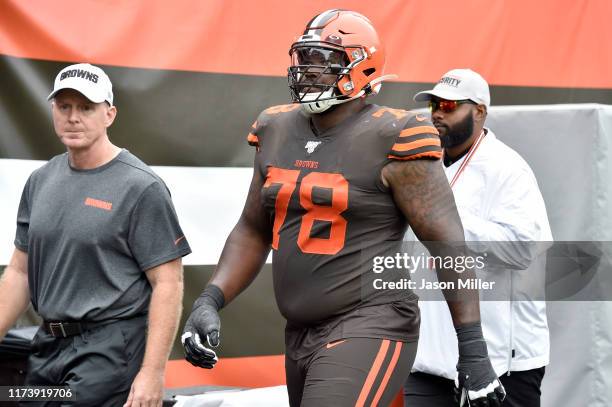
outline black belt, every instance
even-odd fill
[[[138,314],[138,315],[126,318],[112,319],[101,321],[43,321],[42,327],[50,335],[57,338],[66,338],[71,336],[78,335],[88,330],[116,322],[132,320],[136,320],[140,318],[145,318],[148,314]]]
[[[71,336],[78,335],[88,330],[99,326],[106,325],[120,320],[114,319],[116,320],[111,320],[95,322],[73,321],[43,321],[42,325],[45,331],[52,336],[58,338],[66,338]]]

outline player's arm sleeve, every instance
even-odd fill
[[[255,147],[258,152],[264,147],[264,141],[262,138],[264,132],[267,125],[273,121],[276,116],[284,114],[300,108],[300,104],[288,104],[284,105],[281,105],[269,107],[260,113],[256,121],[252,125],[247,137],[248,144]]]
[[[265,140],[264,136],[266,124],[268,122],[269,118],[267,114],[268,109],[260,113],[257,119],[251,126],[250,130],[247,136],[247,141],[249,145],[255,148],[256,154],[255,153],[254,170],[259,171],[261,175],[265,178],[264,170],[262,167],[260,159],[262,150],[264,147]]]
[[[526,269],[537,256],[547,248],[547,241],[552,240],[545,205],[533,173],[525,169],[515,168],[510,172],[506,172],[496,179],[495,185],[489,185],[486,192],[487,198],[493,202],[488,215],[484,216],[476,213],[469,208],[460,207],[459,212],[463,224],[465,237],[472,249],[478,252],[486,252],[490,261],[495,261],[509,268]]]
[[[17,216],[17,220],[16,235],[14,241],[15,247],[24,252],[28,253],[29,232],[30,216],[31,212],[30,191],[31,178],[29,178],[24,187],[19,205]]]
[[[267,112],[270,109],[268,109],[261,112],[251,126],[247,136],[247,142],[250,146],[255,147],[256,151],[260,151],[260,150],[263,145],[263,141],[262,137],[266,124],[269,119]]]
[[[256,148],[257,150],[259,147],[259,137],[257,133],[258,133],[258,121],[255,121],[252,125],[250,131],[247,136],[247,140],[248,144]]]
[[[159,181],[154,181],[141,195],[131,215],[128,241],[131,251],[141,270],[145,271],[191,253],[190,247],[181,228],[169,193],[165,185]]]
[[[424,116],[416,115],[408,120],[404,127],[395,138],[395,141],[390,150],[387,157],[390,160],[439,159],[443,156],[438,131],[429,121],[421,119]]]

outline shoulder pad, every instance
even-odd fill
[[[405,122],[398,134],[396,135],[395,142],[389,153],[388,158],[398,160],[406,160],[426,158],[431,159],[439,159],[443,156],[439,137],[439,133],[427,117],[419,113],[409,112],[405,112]]]
[[[270,107],[261,112],[258,117],[256,121],[252,124],[251,129],[247,137],[247,141],[249,145],[259,148],[260,146],[260,138],[262,131],[265,127],[268,121],[272,119],[277,115],[287,113],[295,110],[299,108],[301,104],[286,104],[284,105],[279,105]]]

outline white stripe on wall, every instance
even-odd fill
[[[216,264],[228,235],[240,216],[248,190],[252,174],[252,168],[183,167],[153,166],[153,170],[165,181],[171,193],[181,225],[189,242],[193,253],[183,259],[185,265],[212,265]],[[6,264],[13,252],[17,210],[23,187],[32,171],[43,165],[46,161],[0,159],[0,264]]]

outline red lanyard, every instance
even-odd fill
[[[477,139],[472,145],[465,158],[457,171],[450,182],[450,187],[452,188],[468,164],[481,142],[484,138],[486,134],[483,128]]]

